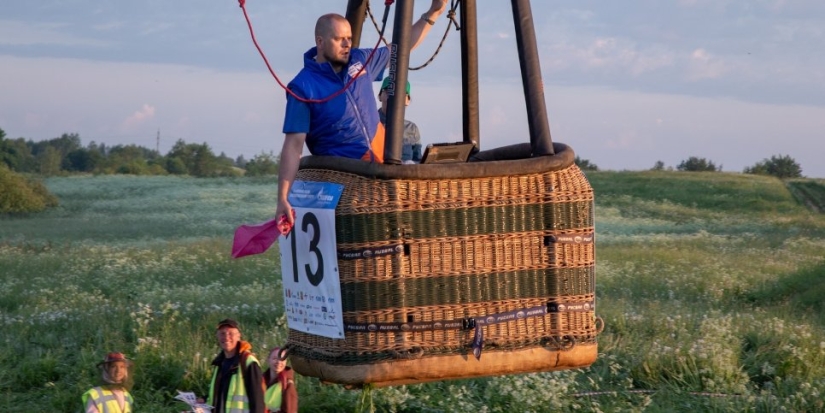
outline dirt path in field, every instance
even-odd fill
[[[818,206],[816,202],[808,195],[806,191],[799,189],[788,183],[786,183],[786,186],[790,192],[796,196],[800,201],[803,204],[810,210],[816,213],[823,213],[822,209]]]

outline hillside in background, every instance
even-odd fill
[[[693,173],[654,171],[641,172],[588,172],[587,175],[596,195],[597,213],[606,212],[611,219],[596,219],[597,233],[601,241],[610,240],[633,231],[640,234],[670,236],[678,234],[688,237],[696,233],[728,237],[732,242],[744,237],[753,248],[780,248],[787,242],[822,242],[825,236],[825,179],[803,179],[781,180],[774,177],[728,173]],[[745,300],[763,305],[782,307],[789,305],[811,310],[821,322],[825,322],[825,305],[821,304],[821,297],[825,297],[825,259],[820,259],[797,271],[766,279],[764,284],[742,295]],[[609,242],[598,242],[599,252],[615,253]],[[734,254],[736,249],[722,249],[718,254]],[[638,261],[645,261],[644,254],[638,254]],[[611,217],[616,213],[618,220]]]
[[[785,182],[774,177],[731,173],[692,173],[663,171],[619,172],[606,171],[604,172],[588,172],[587,176],[597,196],[597,205],[605,207],[617,207],[624,206],[631,210],[637,211],[644,206],[634,204],[650,202],[668,204],[689,209],[698,214],[729,213],[740,211],[746,213],[801,213],[800,206],[789,191]],[[825,194],[822,180],[798,180],[797,182],[810,182],[817,192]]]

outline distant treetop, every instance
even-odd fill
[[[802,177],[802,168],[793,158],[787,155],[774,155],[769,159],[765,159],[750,167],[746,167],[743,172],[747,174],[769,175],[782,179]]]
[[[700,158],[692,156],[686,160],[684,160],[678,165],[676,169],[680,171],[687,171],[696,172],[707,171],[712,172],[721,171],[722,168],[721,165],[718,167],[711,161],[704,158]]]

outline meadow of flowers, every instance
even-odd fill
[[[650,172],[595,172],[587,174],[596,192],[597,258],[597,314],[605,320],[598,362],[586,369],[443,382],[353,391],[305,377],[297,378],[302,411],[457,412],[704,412],[825,412],[825,311],[820,299],[825,293],[825,217],[798,204],[782,182],[772,178],[721,173]],[[241,321],[245,337],[259,353],[285,340],[287,328],[283,312],[277,247],[265,254],[233,260],[229,253],[235,226],[269,219],[274,210],[276,182],[271,178],[229,178],[199,179],[176,177],[87,176],[48,179],[47,188],[60,198],[60,207],[37,215],[0,218],[0,412],[78,411],[81,393],[96,383],[95,365],[106,352],[119,350],[135,360],[134,391],[139,412],[179,412],[186,407],[172,399],[179,389],[205,394],[209,379],[209,363],[218,350],[213,333],[215,321],[229,316]]]

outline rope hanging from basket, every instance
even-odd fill
[[[451,0],[451,6],[447,14],[449,21],[439,44],[435,51],[425,63],[415,67],[410,67],[407,69],[413,71],[422,69],[428,66],[440,52],[445,42],[449,32],[450,27],[454,25],[456,31],[462,30],[456,18],[456,10],[461,0]],[[389,47],[389,42],[383,36],[384,28],[379,28],[378,24],[373,14],[372,14],[369,2],[367,2],[366,12],[370,18],[375,28],[379,35],[380,41]],[[384,27],[386,24],[386,19],[384,22]]]
[[[370,53],[365,63],[357,74],[350,79],[341,89],[322,99],[309,99],[299,96],[284,84],[272,68],[265,54],[257,42],[250,18],[245,7],[246,0],[238,0],[240,8],[242,9],[250,34],[253,43],[264,61],[267,68],[280,87],[286,91],[289,95],[302,102],[309,103],[324,103],[340,95],[346,91],[362,73],[365,70],[381,43],[386,26],[390,7],[395,0],[385,0],[385,9],[382,26],[379,32],[379,40]]]

